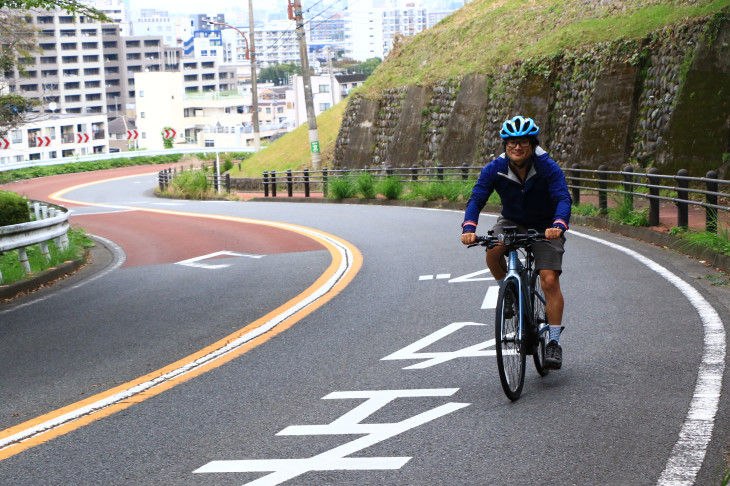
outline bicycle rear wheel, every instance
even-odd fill
[[[541,286],[541,282],[538,271],[534,271],[530,286],[532,293],[533,322],[535,327],[533,331],[537,341],[534,348],[533,358],[536,370],[542,376],[548,375],[549,371],[544,365],[546,347],[549,341],[549,329],[545,328],[541,333],[539,330],[548,324],[545,303],[545,297]]]
[[[519,291],[516,279],[511,279],[506,281],[500,290],[498,297],[495,324],[495,337],[498,369],[502,387],[507,397],[513,401],[519,398],[523,386],[526,360],[525,349],[522,345],[522,337],[518,335],[520,310],[519,305]],[[512,299],[506,298],[507,293],[512,293]]]

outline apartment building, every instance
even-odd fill
[[[135,36],[123,37],[119,26],[115,24],[105,24],[102,29],[103,45],[104,71],[107,104],[106,111],[110,119],[121,115],[133,120],[136,116],[135,108],[136,96],[134,74],[140,72],[156,72],[179,71],[182,54],[182,49],[165,45],[162,38],[158,36]]]
[[[100,114],[105,112],[106,106],[103,53],[100,23],[82,16],[77,18],[60,11],[27,11],[27,19],[38,28],[38,44],[42,52],[31,59],[18,61],[25,71],[21,73],[17,67],[13,72],[5,72],[5,78],[10,90],[28,98],[33,98],[42,102],[37,110],[50,113],[89,114]]]

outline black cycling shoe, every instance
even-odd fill
[[[562,347],[554,340],[549,342],[547,346],[545,351],[544,368],[551,370],[557,370],[561,368],[562,364]]]

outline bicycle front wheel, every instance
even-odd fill
[[[522,344],[522,338],[519,334],[519,318],[520,314],[519,301],[519,291],[516,279],[510,279],[503,284],[498,296],[495,324],[495,335],[498,369],[502,387],[507,397],[511,400],[517,400],[520,396],[524,381],[526,356],[525,348]]]
[[[541,286],[541,282],[538,270],[533,273],[530,289],[531,289],[533,314],[534,334],[536,342],[534,348],[533,358],[536,370],[542,376],[548,375],[549,371],[544,365],[546,347],[549,341],[549,327],[545,327],[548,323],[545,305],[545,297]],[[540,329],[544,327],[546,328],[541,333]]]

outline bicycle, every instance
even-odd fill
[[[533,242],[544,240],[544,234],[531,229],[523,234],[517,233],[517,227],[505,227],[502,234],[494,237],[492,231],[488,232],[489,236],[477,237],[476,242],[468,247],[483,246],[490,250],[501,243],[506,246],[508,259],[508,270],[498,295],[495,322],[495,341],[498,367],[501,385],[507,397],[513,401],[519,399],[524,383],[526,356],[532,354],[537,372],[542,376],[547,375],[549,371],[544,365],[546,347],[549,341],[549,328],[545,306],[545,298],[541,285],[539,274],[534,268]],[[520,253],[524,258],[524,265],[520,259]]]

